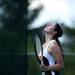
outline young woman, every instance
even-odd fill
[[[61,75],[60,72],[64,67],[64,62],[62,48],[60,43],[58,39],[58,38],[62,36],[63,32],[63,31],[59,24],[55,23],[51,23],[47,25],[44,29],[46,41],[43,45],[43,56],[47,58],[49,62],[49,63],[48,67],[47,65],[40,65],[41,72],[42,71],[46,72],[49,71],[52,73],[49,75]],[[42,60],[42,57],[40,52],[39,55],[39,59]]]

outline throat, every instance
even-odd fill
[[[49,41],[53,40],[53,35],[51,36],[52,35],[48,36],[50,35],[46,35],[46,42],[51,42]]]

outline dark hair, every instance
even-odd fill
[[[63,33],[63,29],[61,27],[57,22],[55,25],[55,27],[54,31],[57,31],[57,35],[56,33],[54,37],[57,38],[61,37]]]
[[[58,44],[61,50],[63,51],[59,40],[58,38],[62,36],[63,32],[63,30],[59,24],[57,23],[56,23],[54,31],[57,31],[57,34],[55,34],[54,38]]]

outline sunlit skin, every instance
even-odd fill
[[[64,68],[64,61],[63,57],[62,52],[57,42],[55,41],[51,43],[51,47],[50,45],[47,50],[48,50],[49,53],[52,53],[57,63],[57,64],[47,66],[45,65],[40,65],[41,72],[42,71],[53,71],[51,70],[55,71],[59,71]],[[43,45],[43,46],[44,51],[48,43],[52,40],[53,40],[54,35],[57,34],[57,31],[54,31],[55,27],[55,24],[54,23],[47,25],[44,29],[45,34],[46,32],[45,38],[46,36],[46,41]],[[41,56],[39,56],[39,59],[42,60]]]

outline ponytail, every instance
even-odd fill
[[[64,59],[64,55],[63,52],[62,47],[58,38],[55,39],[59,46],[62,52],[63,57]]]

